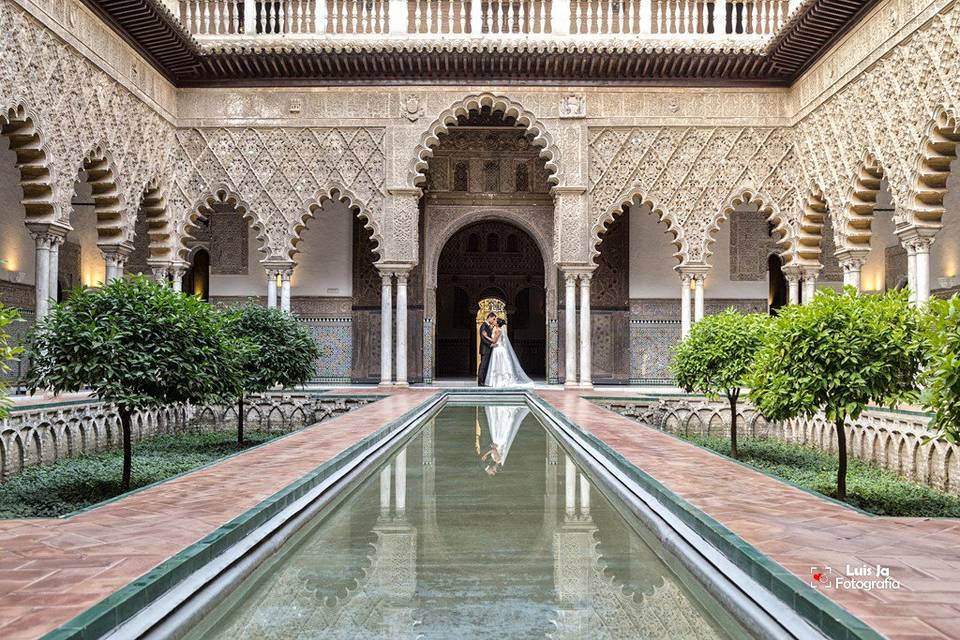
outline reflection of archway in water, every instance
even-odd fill
[[[543,260],[538,244],[523,230],[509,223],[497,220],[486,220],[463,228],[452,236],[443,247],[437,265],[436,377],[473,377],[476,371],[478,346],[477,323],[481,300],[495,298],[505,301],[504,313],[510,320],[509,326],[511,342],[523,367],[530,376],[536,378],[545,376],[546,343],[545,328],[545,284]]]

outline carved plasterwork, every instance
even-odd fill
[[[37,142],[43,149],[46,174],[39,178],[49,190],[49,205],[43,213],[47,220],[69,225],[76,180],[84,164],[106,172],[91,179],[103,187],[98,212],[106,214],[108,238],[101,237],[101,242],[120,243],[132,241],[136,211],[148,182],[167,168],[173,129],[169,122],[127,89],[13,3],[8,1],[0,3],[0,32],[8,36],[0,39],[0,99],[4,111],[22,112],[29,117],[38,134]]]
[[[467,117],[471,110],[480,110],[488,107],[492,112],[503,111],[504,117],[514,119],[518,125],[528,130],[533,146],[543,148],[539,155],[544,159],[547,169],[551,174],[549,181],[552,184],[562,184],[563,179],[560,153],[548,128],[523,103],[504,96],[490,93],[482,93],[464,98],[442,111],[419,137],[408,172],[407,186],[413,188],[423,183],[429,159],[440,135],[448,132],[448,126],[457,122],[459,116]]]
[[[189,231],[190,219],[201,201],[220,190],[235,193],[247,206],[269,258],[282,259],[290,256],[306,219],[328,198],[333,197],[344,201],[372,226],[375,243],[382,245],[385,237],[382,224],[384,165],[383,128],[344,127],[340,128],[224,128],[179,130],[176,135],[176,162],[173,187],[169,196],[169,214],[176,224],[176,240],[181,243]]]
[[[733,200],[747,194],[764,194],[761,198],[772,215],[797,207],[799,177],[790,131],[782,128],[677,127],[649,128],[607,128],[590,128],[590,153],[591,236],[596,243],[604,227],[626,204],[647,203],[673,234],[681,262],[695,264],[707,261],[712,234],[726,216]]]
[[[960,6],[953,3],[870,66],[858,74],[798,122],[794,130],[803,171],[819,180],[834,218],[834,235],[838,249],[855,249],[869,242],[872,201],[878,188],[877,175],[886,179],[897,211],[893,219],[900,226],[916,225],[938,227],[942,211],[942,184],[944,160],[952,158],[958,138],[955,118],[960,92],[960,56],[955,55],[960,44]],[[855,52],[840,50],[833,55],[857,57]]]

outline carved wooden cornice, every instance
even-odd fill
[[[711,86],[751,85],[788,86],[879,0],[808,0],[792,16],[776,36],[768,40],[744,40],[723,36],[705,36],[700,40],[647,37],[534,35],[528,38],[466,37],[462,39],[373,35],[306,36],[275,38],[232,36],[199,44],[159,0],[82,0],[178,86],[274,86],[283,85],[424,83],[435,84],[472,82],[505,83],[557,83],[643,85],[657,84]]]

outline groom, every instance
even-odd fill
[[[485,322],[481,325],[479,330],[480,350],[480,361],[478,371],[478,386],[486,386],[485,383],[489,366],[489,361],[493,346],[493,341],[492,337],[494,324],[496,320],[496,314],[491,312],[487,316]]]

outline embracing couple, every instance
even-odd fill
[[[507,333],[506,321],[499,318],[492,312],[487,315],[485,322],[481,324],[479,331],[480,349],[480,363],[478,371],[478,386],[494,388],[533,386],[533,382],[525,373],[510,343]]]

